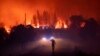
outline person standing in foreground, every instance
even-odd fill
[[[55,45],[56,43],[54,39],[51,39],[52,51],[52,55],[54,56]]]

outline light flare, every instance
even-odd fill
[[[42,39],[43,41],[47,41],[47,40],[44,36]]]

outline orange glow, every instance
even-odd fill
[[[47,21],[47,23],[44,23],[46,22],[39,19],[35,18],[37,19],[32,19],[33,21],[26,23],[31,25],[35,28],[38,28],[43,27],[41,28],[47,27],[51,27],[50,22],[49,24],[50,20]],[[58,29],[63,28],[68,28],[68,26],[64,20],[60,18],[59,17],[59,21],[58,19],[57,21],[54,25],[55,29],[57,29],[60,28]],[[39,22],[42,21],[42,23]]]
[[[51,23],[50,25],[49,20],[48,20],[46,24],[44,20],[42,23],[40,23],[41,19],[36,19],[38,18],[34,19],[31,19],[31,21],[27,20],[26,19],[26,23],[22,23],[26,25],[31,25],[35,28],[39,28],[42,27],[42,29],[46,28],[51,27]],[[61,18],[58,18],[58,19],[54,25],[52,25],[56,28],[55,29],[68,28],[68,26],[65,21]],[[6,31],[9,33],[10,33],[10,27],[9,26],[5,26]],[[18,22],[15,24],[18,25]],[[32,20],[33,20],[33,21],[32,22]],[[35,22],[35,20],[36,20],[36,21]],[[12,27],[12,26],[11,25],[11,27]]]
[[[65,21],[61,19],[57,19],[59,20],[57,21],[55,26],[56,30],[58,28],[68,28],[68,27]]]
[[[31,25],[31,22],[27,22],[27,25]]]
[[[72,1],[63,0],[65,1],[48,0],[17,0],[19,1],[15,0],[0,0],[0,23],[2,22],[4,25],[9,27],[9,25],[12,27],[19,24],[24,24],[25,14],[26,12],[26,16],[27,22],[26,20],[26,25],[31,25],[35,28],[40,28],[42,26],[43,28],[48,27],[54,28],[55,26],[55,29],[60,28],[68,28],[68,25],[66,21],[71,15],[83,15],[84,18],[94,17],[95,18],[99,18],[99,9],[95,9],[95,8],[99,8],[98,4],[100,4],[98,1],[91,1],[90,5],[89,3],[88,5],[87,1],[83,1],[82,4],[79,0],[77,3],[74,3],[74,1],[70,2]],[[64,17],[59,19],[58,18],[59,16]],[[5,27],[8,32],[9,32],[8,28],[6,27]],[[80,25],[83,27],[84,27],[84,24]],[[99,19],[95,19],[98,21],[100,21]],[[47,11],[44,13],[42,12]],[[77,5],[72,5],[75,4]],[[36,15],[35,17],[33,16]],[[37,12],[38,10],[38,14]]]
[[[7,33],[10,33],[10,28],[6,26],[5,27],[5,31],[6,29]]]

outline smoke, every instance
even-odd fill
[[[23,23],[24,19],[25,12],[27,16],[26,16],[29,22],[31,20],[34,14],[36,14],[36,12],[38,9],[41,14],[44,10],[45,10],[51,13],[56,13],[58,17],[61,17],[67,19],[72,15],[82,15],[86,18],[92,17],[97,18],[96,20],[100,22],[99,16],[100,10],[99,12],[100,8],[99,5],[99,1],[95,0],[90,0],[92,1],[88,0],[89,1],[85,0],[81,0],[83,1],[77,0],[0,0],[0,22],[3,23],[8,26],[13,25],[20,24],[18,23]]]

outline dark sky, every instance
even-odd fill
[[[100,8],[99,4],[100,6],[99,0],[0,0],[0,22],[2,22],[6,24],[7,25],[12,25],[12,24],[14,25],[16,21],[20,22],[21,23],[24,19],[25,12],[27,15],[28,20],[32,19],[32,16],[37,13],[36,12],[38,9],[40,12],[40,13],[44,11],[45,10],[51,13],[56,12],[58,17],[62,17],[67,19],[72,15],[83,15],[86,19],[92,17],[94,17],[99,23],[100,21]]]

